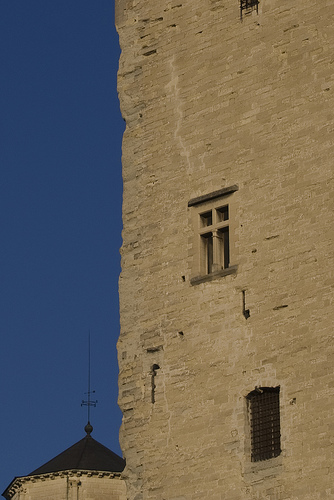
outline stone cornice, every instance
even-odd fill
[[[84,476],[89,477],[95,476],[100,478],[121,479],[121,473],[117,472],[116,473],[103,471],[85,470],[69,469],[71,470],[67,470],[50,473],[34,475],[22,476],[14,478],[13,480],[4,492],[3,495],[7,500],[10,500],[21,487],[25,484],[29,482],[34,482],[41,481],[52,480],[59,477],[80,477]]]

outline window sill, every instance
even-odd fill
[[[193,278],[190,279],[190,284],[192,285],[196,285],[202,283],[211,281],[216,279],[222,277],[229,275],[236,274],[238,266],[234,265],[222,270],[216,271],[216,272],[205,275],[197,276]]]

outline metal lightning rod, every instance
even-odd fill
[[[86,394],[87,394],[87,400],[82,400],[81,405],[82,406],[87,406],[88,420],[88,422],[86,426],[85,425],[85,430],[88,435],[92,432],[93,428],[90,423],[90,409],[93,405],[94,408],[98,402],[97,400],[91,400],[91,394],[95,394],[95,390],[91,391],[91,351],[90,336],[90,332],[89,330],[88,341],[88,390]]]

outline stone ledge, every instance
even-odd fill
[[[239,266],[236,265],[232,266],[228,267],[230,268],[220,270],[213,273],[211,273],[207,275],[196,276],[196,277],[190,279],[190,283],[191,285],[195,285],[206,282],[211,281],[215,279],[229,275],[236,274],[237,272],[238,267]]]
[[[188,203],[188,207],[194,206],[220,197],[228,195],[234,192],[239,190],[239,187],[236,185],[231,185],[233,186],[226,187],[216,191],[197,197],[190,199]]]

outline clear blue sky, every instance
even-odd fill
[[[118,278],[120,270],[119,248],[121,244],[121,139],[125,124],[120,115],[116,87],[116,76],[119,54],[118,38],[114,26],[114,0],[0,0],[0,168],[0,193],[1,255],[0,266],[1,392],[0,446],[1,450],[1,494],[15,476],[26,475],[83,437],[88,413],[80,405],[87,387],[88,330],[91,330],[91,384],[99,404],[92,412],[93,437],[120,454],[118,435],[121,417],[117,404],[117,379],[116,342],[119,332],[118,297]]]

